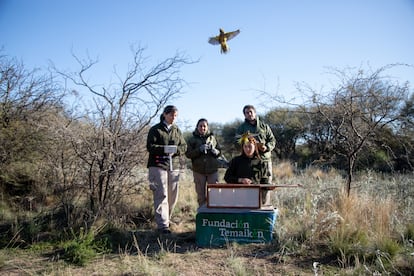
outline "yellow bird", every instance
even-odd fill
[[[220,33],[218,36],[210,37],[208,41],[211,44],[216,45],[220,44],[221,46],[221,53],[222,53],[226,54],[229,50],[229,48],[227,44],[227,41],[233,38],[239,34],[240,32],[240,30],[238,30],[230,32],[224,32],[224,30],[220,28]]]

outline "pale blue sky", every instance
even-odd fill
[[[255,104],[259,114],[267,110],[260,104],[267,99],[257,99],[257,90],[266,90],[288,98],[295,96],[295,82],[306,82],[317,90],[333,81],[326,68],[364,67],[368,64],[375,69],[391,63],[403,63],[414,64],[414,0],[284,0],[232,0],[224,1],[164,0],[141,1],[122,0],[0,0],[0,44],[3,48],[3,54],[21,59],[28,68],[38,67],[46,68],[51,60],[58,68],[73,70],[77,68],[70,51],[84,58],[88,52],[91,57],[99,57],[100,62],[93,80],[98,84],[106,84],[114,80],[113,66],[123,73],[132,59],[130,48],[132,44],[146,47],[144,54],[154,63],[172,56],[179,50],[199,63],[183,67],[182,76],[190,85],[184,89],[182,97],[173,102],[179,109],[179,124],[193,129],[198,118],[205,117],[211,122],[225,123],[242,118],[242,107],[246,104]],[[230,52],[226,55],[221,55],[219,47],[206,43],[209,37],[217,34],[219,28],[229,31],[240,29],[241,34],[229,42]],[[391,72],[399,80],[413,82],[414,70],[406,70]]]

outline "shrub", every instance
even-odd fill
[[[361,257],[365,257],[365,250],[368,243],[367,237],[365,233],[361,231],[356,229],[352,229],[349,227],[341,227],[335,232],[331,233],[329,240],[329,248],[332,254],[336,255],[339,257],[349,259],[352,257],[358,258]]]
[[[405,230],[404,233],[404,239],[407,240],[414,240],[414,223],[411,223],[407,225]]]
[[[386,237],[382,237],[381,240],[378,241],[377,246],[378,250],[384,254],[385,254],[391,258],[395,257],[401,250],[402,249],[400,244],[395,240],[391,238]]]
[[[107,251],[105,242],[101,240],[100,242],[95,242],[95,234],[93,230],[86,231],[81,228],[78,236],[77,237],[72,229],[73,239],[67,242],[64,246],[64,253],[63,257],[67,262],[82,266],[86,264],[100,253],[104,253]]]

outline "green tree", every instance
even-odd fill
[[[302,113],[295,109],[281,108],[275,108],[264,115],[264,119],[269,125],[272,130],[274,135],[276,139],[276,145],[274,150],[276,154],[279,159],[291,159],[296,152],[296,145],[299,138],[303,136],[304,128],[302,117]]]
[[[396,137],[394,145],[395,161],[395,165],[397,169],[403,171],[407,170],[412,171],[414,170],[414,105],[414,94],[412,93],[406,100],[402,107],[400,112],[400,116],[398,122],[398,126],[396,129]]]
[[[220,142],[223,150],[222,151],[225,156],[229,160],[234,156],[240,154],[240,149],[238,149],[235,145],[235,134],[238,127],[241,123],[241,120],[235,120],[235,121],[228,123],[224,124],[221,130],[221,135]]]

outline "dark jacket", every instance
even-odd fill
[[[263,161],[271,160],[271,153],[275,147],[276,143],[276,140],[270,127],[259,119],[259,116],[256,116],[256,125],[252,125],[247,119],[240,125],[236,131],[236,135],[241,135],[249,131],[253,135],[258,135],[254,137],[257,141],[265,145],[267,148],[266,152],[260,152],[260,156]]]
[[[211,174],[218,171],[218,163],[217,159],[221,152],[221,148],[218,143],[216,138],[212,133],[208,131],[205,135],[201,135],[196,128],[192,135],[187,142],[187,147],[186,156],[191,159],[192,163],[192,170],[198,173],[203,174]],[[205,152],[200,152],[200,146],[203,144],[207,144],[211,145],[211,148],[215,148],[219,151],[219,155],[214,155],[209,149]]]
[[[169,169],[169,159],[168,155],[164,153],[164,145],[177,145],[177,152],[172,156],[173,164],[173,169],[177,169],[180,168],[180,156],[184,155],[187,147],[186,143],[180,130],[174,123],[169,131],[166,126],[163,122],[161,122],[151,127],[148,133],[147,140],[147,149],[149,153],[147,167],[160,167],[164,169]]]
[[[228,183],[233,184],[237,184],[239,178],[247,178],[251,179],[254,184],[269,184],[269,175],[268,166],[261,160],[255,156],[251,158],[247,157],[244,153],[235,157],[230,161],[229,166],[225,173],[224,180]]]

